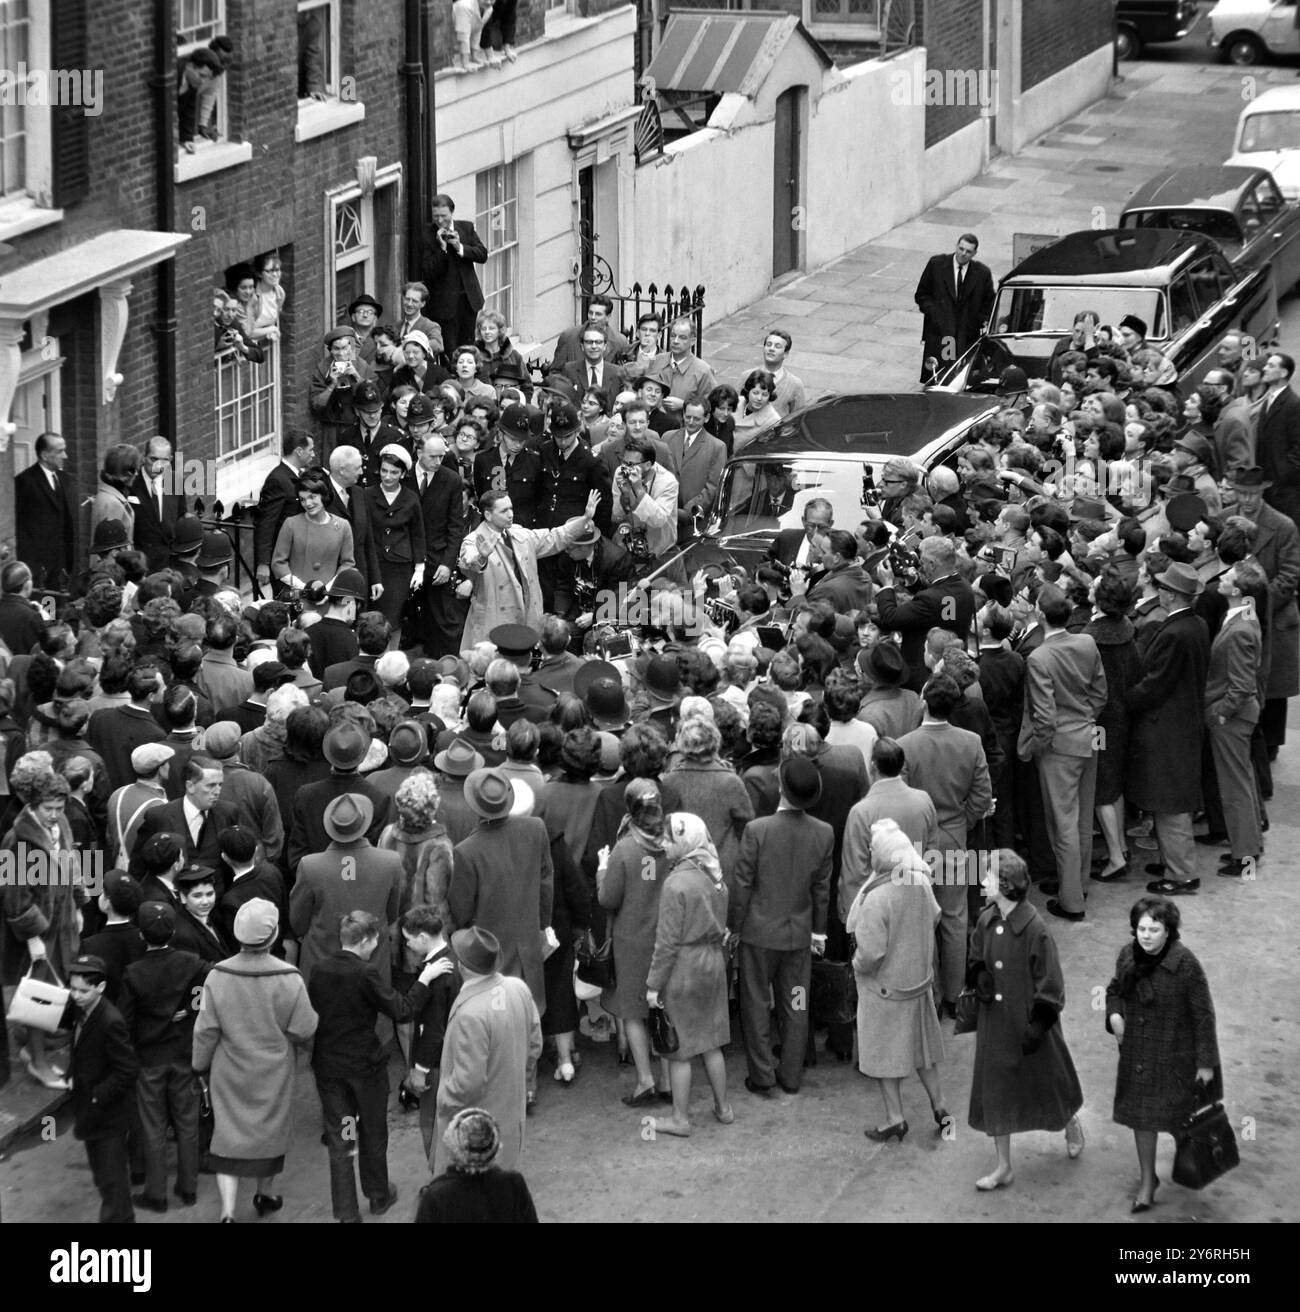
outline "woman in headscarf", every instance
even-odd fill
[[[728,894],[718,856],[703,820],[690,812],[675,812],[667,818],[665,851],[669,872],[660,896],[655,947],[646,982],[646,1002],[649,1008],[663,1008],[677,1032],[678,1048],[669,1058],[673,1110],[670,1118],[653,1118],[653,1131],[683,1138],[690,1135],[689,1105],[692,1077],[692,1058],[701,1054],[713,1096],[713,1115],[723,1125],[734,1122],[734,1112],[726,1097],[726,1071],[722,1048],[729,1040],[726,933]]]
[[[598,903],[612,914],[611,937],[615,982],[602,993],[601,1006],[620,1021],[636,1070],[636,1086],[621,1101],[631,1108],[671,1099],[668,1062],[662,1060],[658,1085],[652,1067],[647,1028],[646,982],[655,945],[660,898],[668,870],[664,831],[665,821],[663,800],[658,782],[650,777],[635,777],[621,790],[626,807],[612,850],[607,846],[600,848],[596,874]]]

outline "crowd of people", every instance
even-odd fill
[[[731,388],[694,354],[694,326],[647,316],[625,340],[599,297],[534,381],[491,312],[476,314],[474,346],[458,347],[463,318],[422,319],[428,285],[408,285],[401,329],[382,329],[373,297],[328,337],[312,399],[318,430],[290,432],[258,505],[252,601],[231,585],[232,541],[191,517],[143,514],[170,448],[111,448],[88,561],[28,535],[0,570],[2,847],[102,854],[102,886],[56,881],[4,889],[5,982],[13,987],[42,962],[73,989],[67,1025],[102,1035],[57,1064],[70,1029],[10,1036],[26,1078],[71,1092],[108,1221],[166,1209],[169,1126],[181,1205],[196,1201],[200,1165],[216,1174],[222,1221],[236,1218],[238,1179],[253,1178],[258,1216],[282,1206],[274,1188],[290,1139],[296,1052],[310,1048],[337,1220],[361,1220],[354,1164],[372,1215],[395,1204],[386,1161],[390,1052],[375,1021],[393,1022],[401,1107],[416,1110],[435,1183],[420,1199],[421,1220],[494,1213],[536,1218],[519,1167],[544,1065],[559,1086],[577,1079],[590,1039],[613,1041],[648,1136],[690,1137],[693,1059],[702,1057],[714,1119],[737,1119],[723,1052],[743,1047],[749,1096],[796,1095],[819,1044],[875,1081],[884,1114],[864,1134],[882,1144],[909,1135],[902,1081],[917,1073],[940,1136],[958,1116],[943,1074],[952,1025],[976,1034],[967,1123],[991,1137],[997,1161],[978,1189],[1011,1185],[1013,1133],[1063,1131],[1071,1159],[1083,1152],[1082,1089],[1060,1021],[1067,991],[1054,938],[1087,917],[1088,888],[1145,876],[1106,997],[1105,1024],[1119,1044],[1114,1118],[1133,1130],[1141,1175],[1132,1210],[1154,1205],[1156,1141],[1222,1092],[1214,1013],[1203,970],[1179,938],[1180,900],[1198,894],[1197,846],[1225,847],[1216,874],[1239,885],[1259,878],[1275,760],[1300,672],[1292,358],[1244,359],[1234,338],[1193,394],[1152,380],[1140,321],[1107,328],[1085,313],[1041,380],[1005,378],[1002,409],[976,426],[951,468],[888,459],[856,523],[836,524],[830,502],[790,485],[764,565],[700,571],[683,564],[729,458],[805,399],[784,328],[765,335],[755,368]],[[55,611],[35,604],[37,572],[58,564],[74,581]],[[46,436],[34,474],[58,494],[64,439]]]

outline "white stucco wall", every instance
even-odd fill
[[[1112,48],[1107,44],[1069,67],[1016,96],[1010,146],[1011,153],[1017,153],[1038,137],[1107,94],[1112,68]]]

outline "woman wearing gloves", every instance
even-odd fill
[[[395,649],[400,645],[402,614],[409,596],[424,585],[426,546],[423,513],[418,495],[410,488],[401,484],[413,467],[410,454],[400,445],[389,443],[380,452],[380,483],[365,490],[375,538],[379,550],[381,593],[378,607],[393,629],[390,647]]]

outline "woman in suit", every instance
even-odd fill
[[[271,563],[271,573],[286,590],[302,589],[309,580],[317,579],[328,582],[343,568],[356,565],[351,528],[347,520],[326,510],[325,501],[330,492],[329,476],[320,468],[305,471],[298,482],[298,497],[303,513],[289,515],[280,529]]]
[[[403,447],[389,443],[380,452],[380,484],[364,490],[379,554],[382,591],[378,606],[393,629],[392,647],[398,646],[403,609],[412,590],[418,590],[423,584],[426,550],[423,514],[417,493],[401,484],[412,468],[411,456]]]

